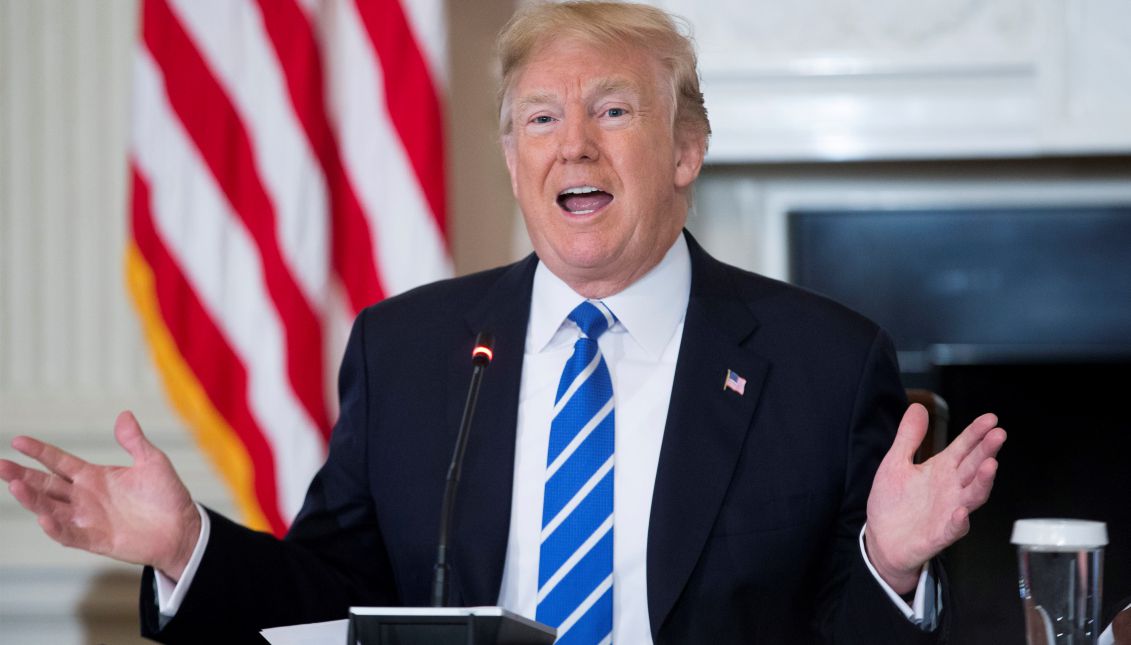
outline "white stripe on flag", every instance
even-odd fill
[[[322,317],[323,354],[326,367],[324,371],[324,397],[327,403],[328,412],[330,420],[336,420],[340,412],[338,394],[338,373],[355,316],[340,280],[335,275],[331,278],[327,299],[327,305]]]
[[[444,79],[448,78],[447,69],[447,51],[445,3],[441,0],[409,0],[401,2],[408,23],[430,69],[433,79],[436,79],[437,92],[441,97],[444,93]]]
[[[144,46],[139,44],[134,61],[134,93],[132,146],[139,170],[151,187],[152,211],[157,231],[213,320],[247,371],[250,409],[270,444],[275,461],[281,515],[289,521],[301,507],[309,481],[326,456],[321,436],[295,398],[287,377],[283,335],[280,320],[264,289],[262,272],[255,247],[168,103],[160,70]]]
[[[329,267],[329,242],[328,197],[325,177],[293,108],[285,78],[257,6],[249,0],[172,0],[171,5],[217,79],[234,105],[253,147],[256,168],[275,210],[277,236],[284,261],[313,309],[323,308]]]
[[[322,0],[296,0],[296,4],[298,4],[312,24],[316,21],[319,9],[322,4]]]
[[[382,73],[374,50],[352,0],[331,0],[320,22],[319,38],[327,68],[328,116],[340,142],[346,172],[357,188],[359,200],[370,224],[380,277],[387,295],[394,295],[424,283],[451,276],[451,266],[442,237],[386,108]]]

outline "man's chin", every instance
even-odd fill
[[[601,297],[590,295],[590,287],[601,285],[611,285],[631,280],[631,269],[616,261],[620,258],[620,253],[598,245],[583,245],[585,246],[560,249],[549,257],[539,253],[540,258],[555,275],[567,283],[576,291],[588,297]]]
[[[598,254],[585,254],[571,254],[559,256],[555,267],[551,264],[550,268],[557,274],[564,274],[581,277],[590,280],[602,280],[610,278],[617,272],[607,256],[601,258]]]

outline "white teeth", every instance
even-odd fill
[[[578,186],[565,189],[560,194],[564,195],[573,194],[582,194],[601,191],[598,188],[590,186]]]

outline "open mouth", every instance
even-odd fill
[[[574,215],[588,215],[611,203],[613,196],[609,193],[592,186],[575,186],[562,191],[557,198],[558,205],[564,210]]]

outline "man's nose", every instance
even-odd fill
[[[593,130],[593,125],[589,119],[581,118],[567,119],[560,130],[559,152],[561,160],[566,162],[593,161],[597,159],[599,155]]]

